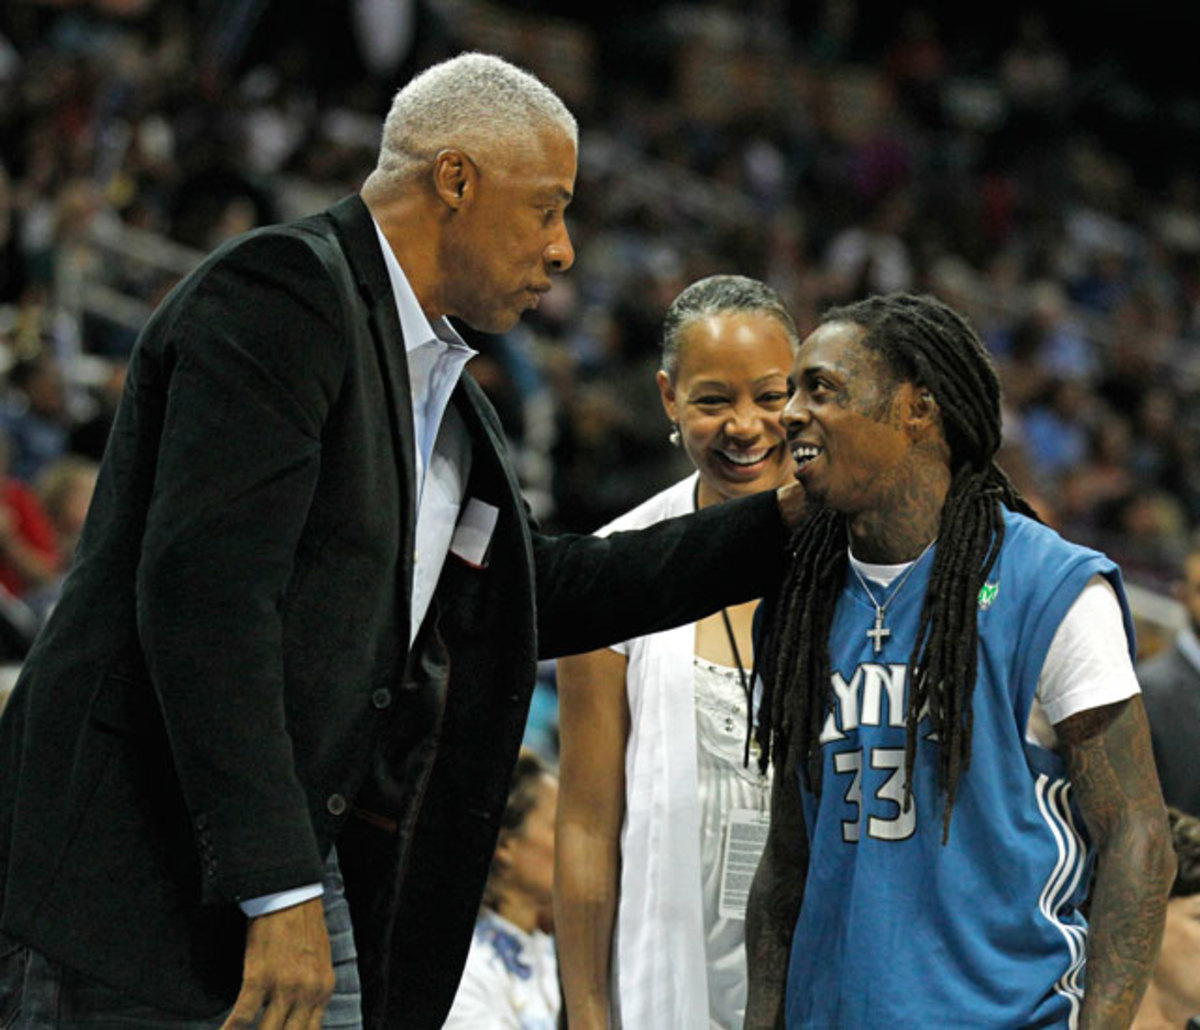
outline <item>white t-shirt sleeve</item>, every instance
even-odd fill
[[[1122,612],[1114,590],[1105,577],[1097,575],[1091,578],[1062,619],[1049,647],[1039,680],[1026,734],[1028,740],[1049,748],[1057,746],[1056,724],[1079,712],[1124,700],[1140,691],[1130,656]]]

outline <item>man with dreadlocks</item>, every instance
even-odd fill
[[[901,294],[873,298],[828,312],[798,351],[784,424],[813,515],[794,534],[790,569],[770,624],[761,741],[780,775],[774,787],[769,841],[753,885],[747,920],[750,996],[746,1027],[831,1028],[1127,1028],[1155,963],[1173,865],[1166,819],[1131,658],[1133,635],[1118,568],[1099,553],[1068,543],[1041,523],[993,459],[1000,442],[1000,388],[980,338],[960,315],[933,298]],[[1088,919],[1080,912],[1094,866]]]

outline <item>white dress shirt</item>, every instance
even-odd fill
[[[463,341],[444,316],[432,324],[426,316],[378,222],[374,223],[390,280],[406,350],[414,425],[417,508],[409,641],[411,646],[427,612],[447,556],[464,497],[471,466],[470,438],[460,415],[448,403],[466,362],[477,353]],[[250,918],[286,908],[322,895],[323,887],[318,883],[239,902],[244,913]]]

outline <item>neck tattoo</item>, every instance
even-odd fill
[[[866,631],[866,636],[873,642],[873,651],[877,656],[882,650],[885,642],[893,633],[883,625],[888,607],[900,593],[906,581],[937,540],[935,536],[899,578],[890,596],[883,604],[878,601],[855,564],[851,561],[851,568],[875,609],[875,617],[874,626]]]

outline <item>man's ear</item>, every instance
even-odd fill
[[[444,203],[454,209],[460,208],[473,196],[478,178],[478,171],[472,159],[458,148],[450,147],[439,151],[434,160],[433,169],[433,181],[435,190]]]
[[[940,406],[930,390],[926,387],[914,384],[910,407],[910,423],[915,431],[919,433],[934,429],[940,429],[941,425]]]

